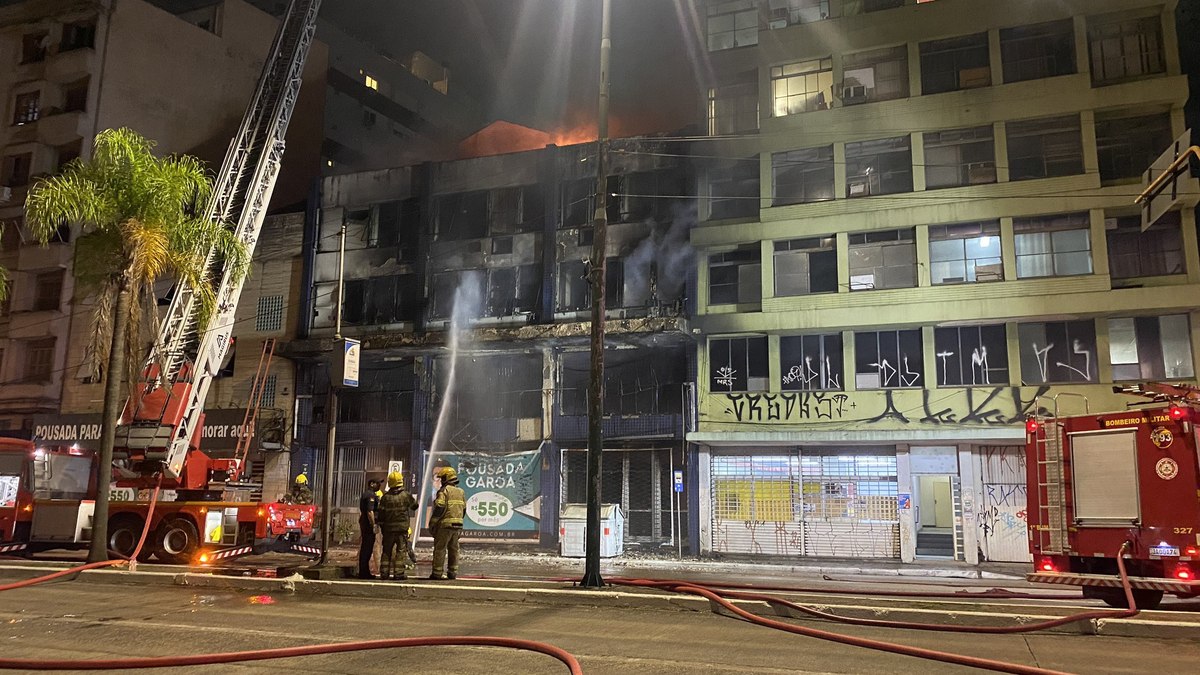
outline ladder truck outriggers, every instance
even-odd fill
[[[202,324],[204,314],[197,289],[179,282],[139,381],[133,382],[117,428],[111,486],[145,491],[158,485],[175,493],[176,500],[156,502],[144,556],[175,564],[216,561],[265,550],[281,550],[315,556],[321,551],[306,543],[312,533],[317,509],[310,504],[227,501],[245,472],[245,451],[227,459],[209,457],[200,447],[206,395],[230,346],[243,279],[216,251],[196,251],[206,262],[206,281],[215,292],[216,304],[207,326]],[[229,225],[252,256],[281,165],[286,132],[301,88],[305,60],[314,37],[321,0],[292,0],[283,16],[253,96],[214,183],[206,216]],[[73,448],[37,447],[31,442],[0,439],[0,554],[83,546],[89,541],[96,491],[111,488],[91,478],[94,453]],[[129,556],[140,537],[151,504],[145,500],[111,502],[108,523],[110,551]],[[108,477],[107,467],[101,467],[101,480]]]
[[[1114,392],[1143,397],[1144,403],[1120,412],[1090,413],[1083,398],[1082,414],[1060,415],[1058,398],[1038,400],[1037,413],[1026,420],[1029,544],[1035,570],[1026,576],[1033,582],[1081,586],[1084,597],[1097,598],[1113,606],[1125,606],[1126,598],[1118,574],[1117,555],[1123,556],[1137,607],[1152,610],[1168,592],[1182,598],[1200,596],[1200,447],[1197,425],[1200,420],[1200,388],[1191,384],[1151,383],[1114,387]]]

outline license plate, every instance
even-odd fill
[[[1177,557],[1180,555],[1180,551],[1177,547],[1167,546],[1152,546],[1149,550],[1151,556],[1172,557]]]
[[[287,519],[286,522],[286,526],[289,527],[295,527],[296,523],[295,519]],[[1178,552],[1176,552],[1177,556]]]

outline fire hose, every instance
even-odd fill
[[[148,536],[156,503],[161,489],[162,478],[161,473],[150,499],[146,517],[142,532],[135,548],[128,558],[123,557],[115,559],[88,563],[49,574],[8,584],[0,585],[0,592],[31,586],[92,569],[129,565],[131,570],[136,569],[136,560],[142,549]]]

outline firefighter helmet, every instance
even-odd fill
[[[399,472],[390,472],[387,477],[387,482],[388,488],[403,487],[403,475]]]
[[[439,478],[448,483],[457,480],[457,471],[452,467],[446,466],[438,469],[435,475]]]

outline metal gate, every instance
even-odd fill
[[[984,561],[1027,562],[1032,561],[1028,541],[1026,453],[1023,446],[981,446],[978,451],[981,465],[982,494],[978,522],[979,545]]]
[[[879,558],[899,558],[899,527],[897,507],[897,473],[894,449],[872,452],[859,450],[805,448],[774,455],[713,455],[711,463],[712,548],[716,552],[762,555]]]
[[[620,504],[625,515],[625,541],[650,544],[674,544],[678,535],[672,497],[671,478],[673,468],[682,468],[670,448],[627,450],[603,450],[602,469],[601,502],[607,504]],[[566,449],[562,451],[560,505],[586,502],[586,450]],[[678,522],[687,523],[685,514]]]

